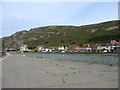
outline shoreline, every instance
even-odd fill
[[[50,54],[46,53],[48,54],[44,53],[38,53],[40,54],[36,53],[19,53],[18,56],[19,54],[22,55],[34,57],[41,58],[46,58],[50,59],[48,58],[53,59],[51,58],[55,59],[53,58],[64,60],[70,61],[85,62],[91,64],[99,64],[111,66],[118,66],[118,60],[117,62],[115,58],[115,62],[113,62],[112,58],[109,62],[108,60],[100,62],[100,60],[101,58],[101,60],[102,60],[109,57],[110,55],[110,57],[113,56],[117,56],[115,55],[104,54],[100,55],[102,54],[97,54],[99,59],[98,60],[99,61],[96,60],[95,61],[92,55],[95,55],[96,55],[96,54],[54,54],[48,53]],[[75,55],[75,58],[77,58],[77,59],[76,59],[72,58],[71,60],[71,57],[65,55],[71,55],[69,56],[74,55]],[[87,59],[88,57],[91,58],[91,59],[85,60],[85,57]],[[78,61],[78,57],[80,58],[84,57],[84,59],[79,59]],[[95,56],[95,60],[96,58],[97,59],[97,57]],[[86,56],[84,55],[88,55]],[[112,60],[112,63],[111,61]],[[89,56],[90,55],[90,57]]]
[[[81,61],[75,60],[75,61],[64,59],[59,59],[53,58],[53,59],[64,61],[64,60],[72,62],[79,62],[89,64],[93,65],[92,64],[102,65],[111,66],[116,66],[118,65],[113,65],[109,64],[111,65],[106,64],[102,64],[93,62],[85,61]],[[52,59],[52,58],[44,57],[32,56],[27,56],[30,57],[40,58],[47,59]],[[22,56],[26,56],[28,55],[24,55]]]
[[[54,52],[56,53],[44,52],[28,52],[20,53],[22,52],[17,52],[19,55],[19,53],[22,54],[68,54],[73,55],[71,54],[75,55],[73,54],[80,55],[84,54],[89,55],[87,54],[94,55],[94,54],[97,55],[112,55],[110,56],[115,55],[120,55],[120,54],[114,53],[68,53],[56,52],[58,53]],[[15,52],[15,54],[16,54],[16,53]]]

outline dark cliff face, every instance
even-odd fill
[[[2,38],[4,48],[14,48],[19,49],[19,47],[23,44],[27,44],[29,48],[34,48],[38,46],[39,45],[47,45],[51,46],[64,45],[75,44],[92,43],[106,43],[110,41],[112,39],[118,39],[118,21],[108,21],[110,22],[106,22],[97,24],[82,26],[51,26],[35,28],[31,29],[28,31],[24,30],[24,31],[17,32],[11,36]]]
[[[6,37],[2,38],[2,41],[5,48],[18,48],[23,44],[24,40],[24,34],[25,34],[29,31],[20,31],[22,32],[18,32],[8,37]]]

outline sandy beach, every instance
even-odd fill
[[[118,66],[111,66],[96,64],[87,63],[83,62],[75,62],[71,61],[54,59],[42,58],[31,57],[19,55],[13,55],[13,54],[8,56],[2,60],[2,88],[118,88]]]

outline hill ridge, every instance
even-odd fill
[[[4,48],[18,48],[23,44],[27,44],[29,48],[34,48],[40,45],[45,45],[54,46],[63,45],[78,44],[78,45],[86,43],[105,43],[110,42],[111,39],[115,39],[117,40],[119,36],[118,31],[118,20],[114,20],[112,21],[104,22],[90,25],[76,26],[47,26],[43,27],[31,28],[29,31],[25,30],[17,32],[8,37],[2,37],[3,43]]]

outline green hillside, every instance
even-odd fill
[[[4,37],[3,39],[3,43],[5,47],[10,48],[19,48],[23,43],[28,45],[29,48],[34,48],[40,45],[56,46],[61,45],[66,45],[75,44],[80,45],[86,43],[100,43],[102,44],[110,42],[111,39],[115,39],[118,40],[120,35],[118,32],[118,21],[116,20],[114,21],[110,21],[102,23],[89,25],[81,26],[50,26],[35,28],[31,29],[28,31],[24,30],[20,32],[18,32],[14,34],[9,37]]]

